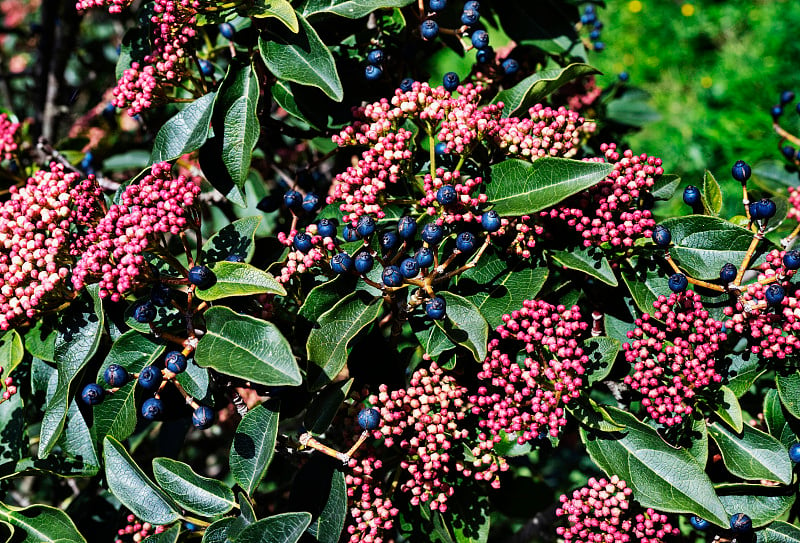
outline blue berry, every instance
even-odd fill
[[[429,9],[434,12],[444,10],[447,4],[447,0],[429,0]]]
[[[781,151],[784,156],[789,160],[793,160],[795,156],[796,152],[796,151],[793,146],[788,145],[783,147],[782,147]]]
[[[455,189],[452,185],[444,185],[437,191],[436,198],[437,202],[444,206],[449,205],[453,203],[458,199],[458,195]]]
[[[107,384],[112,387],[121,387],[128,381],[129,375],[126,369],[117,364],[111,364],[105,369],[103,376],[104,379]]]
[[[175,374],[178,374],[186,370],[187,366],[187,361],[186,356],[182,353],[178,351],[171,351],[166,355],[165,359],[165,363],[166,369],[170,371]]]
[[[238,254],[229,254],[225,259],[225,261],[230,262],[240,263],[244,262],[245,258]]]
[[[386,231],[381,235],[379,243],[381,248],[384,253],[386,253],[398,247],[400,243],[400,237],[396,232],[392,231]]]
[[[593,24],[593,28],[596,30],[601,30],[604,28],[604,24],[603,22],[599,20],[595,20],[595,21]]]
[[[426,314],[431,318],[435,320],[439,320],[443,319],[446,313],[446,300],[440,296],[435,296],[426,302],[425,307]]]
[[[200,405],[193,411],[192,418],[192,423],[195,428],[202,430],[209,428],[213,424],[214,418],[214,412],[209,406]]]
[[[442,156],[446,154],[447,152],[447,144],[444,142],[438,142],[435,146],[434,151],[437,156]]]
[[[774,201],[767,198],[763,198],[758,202],[761,209],[761,214],[763,218],[768,219],[774,217],[777,211],[777,207]]]
[[[720,280],[724,283],[728,283],[732,282],[735,278],[738,272],[737,267],[732,263],[725,263],[721,268],[719,274]]]
[[[171,298],[171,290],[168,285],[159,282],[154,284],[151,290],[150,299],[154,305],[161,307],[168,305]]]
[[[461,21],[463,25],[471,26],[478,22],[480,15],[477,9],[465,8],[461,15]]]
[[[375,408],[364,408],[359,412],[357,417],[358,423],[362,429],[370,431],[378,428],[381,420],[380,411]]]
[[[358,220],[356,228],[357,232],[360,237],[365,238],[370,236],[374,233],[376,225],[374,220],[371,216],[367,215],[362,215]]]
[[[427,247],[421,247],[415,254],[414,258],[418,264],[420,268],[426,268],[432,265],[434,261],[434,254],[433,250]]]
[[[589,4],[584,7],[584,14],[592,14],[596,13],[595,5]]]
[[[486,231],[491,233],[499,230],[501,226],[501,220],[498,213],[493,210],[486,212],[482,214],[481,219],[481,225]]]
[[[702,531],[707,529],[710,525],[709,521],[706,520],[698,516],[694,515],[690,517],[690,524],[695,528]]]
[[[593,46],[594,51],[599,52],[603,51],[605,49],[605,45],[604,42],[600,41],[596,41],[592,44]]]
[[[773,120],[777,121],[778,118],[783,114],[783,110],[782,106],[778,105],[776,105],[771,108],[770,113],[773,119]]]
[[[489,40],[489,34],[484,30],[478,30],[472,33],[471,40],[472,44],[476,49],[481,49],[488,46]]]
[[[395,265],[392,265],[385,267],[382,273],[382,280],[385,286],[390,287],[397,287],[401,285],[403,281],[403,276],[401,272],[399,267]]]
[[[140,303],[133,309],[133,318],[136,322],[144,324],[152,322],[156,318],[157,312],[155,306],[151,301],[147,300]]]
[[[470,232],[460,232],[456,238],[456,248],[460,251],[466,253],[471,253],[475,249],[477,241],[475,235]]]
[[[493,61],[495,56],[493,48],[488,46],[478,50],[476,54],[476,61],[479,63],[485,64]]]
[[[654,243],[659,247],[665,248],[669,246],[671,242],[671,233],[669,229],[661,225],[656,225],[653,231],[652,238]]]
[[[480,9],[480,5],[479,1],[475,0],[468,0],[464,5],[462,9],[465,10],[471,9],[476,11]]]
[[[85,386],[81,394],[81,398],[84,403],[88,405],[97,405],[101,403],[104,397],[105,393],[104,389],[95,383],[90,383]]]
[[[736,513],[730,517],[730,524],[731,530],[735,533],[742,533],[749,532],[752,528],[752,521],[749,516],[743,513]]]
[[[216,283],[216,278],[212,270],[206,266],[202,265],[192,267],[189,271],[188,276],[189,283],[200,289],[208,289]]]
[[[412,90],[413,88],[414,79],[412,78],[404,78],[400,83],[399,88],[404,92],[408,92]]]
[[[795,463],[800,463],[800,443],[794,443],[789,449],[789,456],[791,461]]]
[[[151,391],[156,390],[160,385],[163,379],[161,370],[151,364],[143,368],[139,374],[138,381],[139,384],[143,389]]]
[[[320,199],[318,195],[314,193],[308,193],[303,200],[301,205],[302,205],[303,210],[309,213],[316,211],[320,206]]]
[[[410,279],[416,277],[419,273],[420,266],[414,258],[406,258],[401,262],[400,267],[400,271],[402,275],[406,278]]]
[[[601,34],[599,30],[592,30],[589,35],[589,38],[592,40],[598,40]]]
[[[790,250],[785,253],[783,257],[783,261],[784,267],[788,270],[795,270],[800,269],[800,251],[796,250]]]
[[[365,274],[369,272],[373,267],[374,263],[374,258],[369,252],[363,251],[355,255],[354,263],[354,267],[356,271],[360,274]]]
[[[371,64],[378,65],[382,64],[385,59],[385,55],[382,49],[374,49],[368,53],[367,58],[367,62]]]
[[[426,19],[420,26],[420,30],[421,34],[424,39],[429,40],[436,38],[439,32],[439,26],[435,21],[431,19]]]
[[[512,59],[507,59],[502,63],[502,67],[506,75],[512,75],[518,71],[519,66],[516,60]]]
[[[737,160],[733,166],[731,172],[733,178],[741,183],[745,183],[749,179],[751,175],[751,169],[749,165],[742,160]]]
[[[204,59],[200,59],[199,64],[201,71],[203,75],[212,75],[214,71],[214,67],[213,67],[212,63]]]
[[[406,240],[412,239],[415,235],[417,230],[417,226],[416,222],[412,217],[408,216],[404,216],[399,219],[397,229],[398,233],[400,237]]]
[[[748,206],[749,213],[752,220],[760,220],[764,218],[762,215],[762,207],[759,202],[751,202]]]
[[[302,253],[306,253],[313,248],[313,244],[311,236],[305,233],[299,233],[294,237],[293,244],[294,248]]]
[[[593,23],[596,19],[596,14],[592,13],[588,13],[581,16],[581,23],[585,25]]]
[[[301,207],[303,199],[302,195],[298,191],[290,190],[285,193],[283,198],[286,206],[291,210],[295,210]]]
[[[678,293],[684,291],[688,286],[688,280],[686,276],[682,273],[676,273],[669,277],[668,284],[669,288],[674,292]]]
[[[701,194],[699,189],[696,186],[690,185],[685,188],[683,195],[684,202],[688,205],[693,206],[697,205],[701,200]]]
[[[799,115],[800,113],[800,103],[798,103],[796,107],[796,111],[797,111]]]
[[[776,283],[771,283],[765,290],[765,299],[769,305],[775,305],[779,304],[783,301],[785,297],[785,293],[783,287]]]
[[[220,34],[224,37],[228,39],[232,39],[235,33],[235,28],[229,23],[221,23],[219,27]]]
[[[347,242],[352,242],[357,241],[360,239],[356,228],[348,224],[344,226],[342,233],[343,239]]]
[[[795,99],[795,95],[794,92],[786,90],[781,93],[780,97],[780,101],[781,105],[785,105],[791,102]]]
[[[142,416],[147,420],[156,420],[160,419],[163,413],[163,404],[161,400],[156,398],[149,398],[142,404],[141,411]]]
[[[443,85],[446,90],[451,92],[457,89],[460,83],[460,79],[458,75],[454,72],[449,72],[444,75],[443,80]]]
[[[618,74],[618,80],[624,83],[624,82],[628,82],[630,78],[630,77],[628,73],[629,72],[623,71]]]
[[[317,224],[317,232],[320,236],[324,237],[328,237],[332,238],[336,236],[337,226],[335,220],[331,219],[324,218],[319,220]]]
[[[345,274],[349,272],[353,264],[352,258],[346,253],[338,253],[332,257],[330,264],[331,268],[334,273],[341,274]]]
[[[443,227],[434,223],[427,223],[423,229],[421,235],[421,239],[425,242],[431,245],[436,245],[442,240],[444,235],[444,231]]]
[[[379,79],[383,75],[383,70],[378,66],[370,64],[365,67],[365,76],[368,81],[374,81]]]

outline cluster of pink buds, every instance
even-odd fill
[[[521,309],[503,316],[503,324],[497,327],[498,338],[491,339],[488,346],[488,355],[478,376],[481,382],[476,395],[470,397],[474,413],[480,417],[479,427],[490,434],[482,439],[482,449],[488,449],[501,440],[504,433],[515,435],[518,443],[523,444],[547,435],[557,436],[560,428],[567,423],[563,405],[580,395],[586,365],[589,361],[581,346],[588,324],[583,321],[578,307],[554,306],[541,300],[525,300]],[[518,353],[525,357],[518,363]]]
[[[440,212],[441,216],[437,220],[437,224],[451,224],[457,222],[470,222],[477,219],[471,210],[488,201],[485,194],[472,195],[482,183],[482,177],[468,178],[462,183],[460,172],[451,172],[441,168],[437,168],[434,178],[429,173],[425,175],[423,181],[423,189],[426,195],[420,199],[420,206],[424,207],[427,214],[433,216]],[[436,204],[438,191],[445,185],[451,185],[455,192],[455,198],[453,202],[443,206]]]
[[[677,526],[673,526],[666,515],[649,508],[644,510],[632,500],[630,488],[615,475],[610,480],[590,478],[587,486],[573,491],[571,498],[565,494],[560,497],[561,506],[556,511],[557,517],[566,517],[567,526],[559,526],[556,531],[566,542],[609,543],[661,543],[667,538],[679,535],[680,531]]]
[[[127,523],[125,527],[118,529],[114,543],[125,543],[129,542],[138,543],[145,540],[152,535],[161,533],[165,530],[163,526],[154,526],[147,522],[143,522],[134,515],[130,513],[126,519]]]
[[[4,401],[9,400],[13,395],[17,393],[17,388],[12,377],[9,376],[2,380],[2,385],[5,389],[2,394],[2,398],[0,401],[1,404]],[[0,365],[0,375],[4,374],[4,368]]]
[[[282,232],[278,234],[278,241],[291,249],[286,258],[286,263],[277,278],[280,282],[285,283],[289,282],[293,275],[297,273],[303,273],[318,265],[328,254],[334,251],[336,247],[333,239],[329,237],[324,237],[317,234],[317,224],[311,224],[305,228],[305,234],[309,237],[311,244],[311,248],[305,252],[291,248],[294,240],[299,232],[293,228],[288,235]]]
[[[556,109],[537,104],[529,109],[529,118],[521,118],[511,117],[499,120],[490,134],[495,144],[509,155],[513,157],[532,160],[546,156],[557,157],[573,157],[580,149],[581,144],[596,128],[595,123],[587,121],[576,112],[563,107]]]
[[[374,473],[382,468],[382,462],[372,454],[360,460],[351,459],[349,465],[351,472],[345,476],[345,480],[349,500],[351,521],[346,528],[350,543],[382,543],[383,539],[382,534],[393,527],[394,519],[399,512],[397,508],[393,506],[390,498],[385,495],[381,486],[381,480]]]
[[[569,109],[576,111],[592,106],[602,94],[603,90],[597,84],[595,76],[588,76],[567,84],[560,88],[555,94],[556,97],[565,100]]]
[[[20,123],[11,121],[6,113],[2,113],[0,116],[0,159],[9,160],[14,156],[18,148],[16,133],[20,126]]]
[[[100,297],[109,297],[115,302],[140,283],[139,276],[149,268],[143,253],[150,251],[157,253],[163,249],[163,239],[166,234],[178,235],[196,224],[193,207],[201,190],[196,180],[181,176],[173,178],[169,162],[153,164],[150,173],[138,183],[127,186],[121,195],[119,203],[112,205],[105,216],[86,237],[86,249],[73,271],[72,284],[77,291],[89,283],[100,282]]]
[[[663,426],[679,426],[694,411],[697,397],[714,384],[720,383],[721,375],[716,372],[717,357],[720,352],[720,344],[728,336],[722,331],[723,323],[716,320],[704,309],[700,295],[688,290],[681,293],[673,293],[668,297],[662,296],[653,304],[655,309],[652,317],[647,313],[635,321],[636,329],[627,333],[631,342],[623,344],[626,359],[632,366],[632,373],[625,377],[624,382],[643,395],[642,404],[651,418]]]
[[[76,10],[80,11],[94,8],[107,7],[110,14],[114,14],[121,13],[123,9],[127,7],[131,2],[131,0],[79,0],[76,4]]]

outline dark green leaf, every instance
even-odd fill
[[[228,536],[229,530],[233,524],[239,522],[239,518],[226,517],[214,522],[209,526],[206,529],[201,543],[225,543],[229,541]]]
[[[752,180],[755,184],[771,193],[787,194],[790,187],[796,187],[798,182],[798,175],[785,161],[772,160],[760,161],[752,167]]]
[[[633,299],[640,311],[650,314],[653,312],[653,304],[661,295],[669,296],[671,292],[668,285],[668,275],[661,270],[660,265],[651,259],[632,257],[628,260],[629,266],[621,266],[621,275],[625,284],[629,290]]]
[[[675,192],[681,181],[680,177],[674,174],[665,174],[660,176],[655,180],[653,190],[652,188],[651,193],[656,200],[667,200],[671,199]]]
[[[754,528],[759,528],[766,525],[784,515],[794,503],[796,497],[794,493],[787,492],[785,488],[743,484],[729,484],[717,486],[717,492],[729,515],[744,512],[751,518]]]
[[[466,298],[447,292],[438,293],[446,300],[446,317],[441,320],[434,320],[434,324],[445,333],[451,341],[466,348],[471,352],[477,361],[482,362],[486,357],[488,337],[488,324],[476,306]]]
[[[208,310],[204,315],[208,332],[199,341],[194,359],[199,366],[212,368],[224,374],[241,378],[252,382],[271,386],[286,385],[298,385],[303,381],[300,371],[289,344],[274,324],[255,318],[238,314],[225,306],[215,306]]]
[[[748,425],[744,424],[741,435],[734,434],[726,427],[715,422],[708,426],[710,435],[719,447],[724,464],[731,473],[743,479],[750,480],[760,480],[765,479],[790,484],[792,475],[792,465],[785,447],[775,438]]]
[[[13,538],[15,542],[24,543],[46,543],[57,542],[86,543],[86,539],[82,536],[73,522],[65,512],[52,507],[38,504],[23,508],[15,507],[0,503],[0,521],[17,529],[22,537]]]
[[[571,401],[565,406],[567,410],[584,428],[606,432],[618,432],[625,429],[625,427],[615,422],[605,408],[590,398],[579,397],[579,398]]]
[[[50,326],[47,321],[42,319],[37,321],[34,325],[25,332],[25,348],[29,353],[35,357],[48,362],[55,362],[55,343],[58,333],[58,331]]]
[[[768,389],[764,396],[763,412],[768,431],[771,435],[779,440],[787,449],[797,442],[798,438],[787,419],[777,391],[773,389]]]
[[[723,400],[721,405],[717,406],[716,411],[717,415],[732,429],[738,433],[742,431],[743,427],[743,421],[741,408],[738,399],[731,389],[722,385],[721,390],[723,393]]]
[[[556,263],[569,269],[580,271],[605,283],[611,286],[618,286],[618,281],[608,261],[600,249],[592,247],[566,251],[550,251],[550,256]]]
[[[487,187],[486,193],[495,210],[502,216],[515,216],[531,214],[556,204],[568,197],[594,185],[605,178],[613,170],[610,164],[595,162],[586,162],[562,158],[542,157],[532,163],[515,159],[505,160],[492,166],[492,181]]]
[[[64,454],[83,463],[84,475],[89,476],[96,474],[99,470],[100,463],[95,448],[95,443],[92,438],[90,431],[77,405],[77,401],[73,400],[69,406],[64,429],[58,441],[58,445]]]
[[[299,31],[298,21],[295,12],[290,3],[286,0],[256,0],[248,12],[252,17],[261,18],[273,17],[284,23],[288,29],[295,33]]]
[[[800,528],[783,521],[775,521],[764,529],[764,530],[757,532],[757,543],[796,543],[800,542]]]
[[[236,536],[233,543],[296,543],[309,525],[312,517],[310,513],[304,512],[295,512],[276,515],[258,521],[249,526]]]
[[[196,290],[197,297],[202,300],[211,301],[231,296],[244,296],[267,293],[285,296],[286,292],[282,285],[270,274],[246,263],[221,261],[210,266],[216,278],[216,282],[209,288]]]
[[[626,93],[620,97],[610,102],[607,107],[606,114],[607,120],[630,126],[639,127],[658,121],[661,117],[658,111],[651,105],[650,101],[651,97],[647,92],[639,89],[630,89]]]
[[[700,466],[705,467],[708,461],[709,443],[707,424],[705,419],[695,419],[692,424],[691,447],[687,448],[690,453],[696,460]]]
[[[154,141],[150,159],[151,163],[173,160],[185,154],[199,149],[207,139],[216,97],[216,92],[210,92],[191,103],[162,125]]]
[[[312,400],[307,410],[304,421],[304,426],[308,432],[319,435],[325,432],[330,425],[339,409],[346,398],[353,383],[353,379],[329,384]]]
[[[202,263],[210,263],[222,261],[232,255],[238,255],[248,262],[252,259],[255,250],[254,237],[262,221],[260,216],[252,216],[239,219],[227,225],[212,235],[202,247]]]
[[[158,534],[153,534],[143,541],[143,543],[177,543],[181,530],[181,523],[177,523],[168,529]]]
[[[232,475],[238,484],[250,495],[256,489],[266,473],[273,456],[277,437],[279,413],[277,408],[268,407],[263,403],[248,411],[242,419],[236,431],[230,451],[230,467]]]
[[[585,343],[583,348],[584,352],[589,358],[589,363],[586,369],[588,373],[586,380],[589,385],[601,381],[607,377],[611,370],[621,346],[619,341],[609,337],[599,336],[588,339]]]
[[[337,543],[343,530],[347,514],[348,499],[344,473],[339,470],[332,470],[330,481],[330,491],[322,511],[313,520],[307,529],[308,533],[315,537],[319,543]],[[327,488],[328,484],[321,487]],[[319,482],[317,487],[321,488]]]
[[[412,0],[306,0],[301,2],[299,10],[305,18],[309,18],[333,14],[352,19],[357,19],[365,16],[378,9],[391,8],[395,7],[400,8],[410,4],[414,1]]]
[[[260,125],[257,113],[257,105],[259,94],[258,76],[252,64],[243,64],[232,62],[220,87],[219,94],[215,107],[215,115],[222,117],[223,126],[219,127],[215,121],[215,132],[222,137],[222,160],[235,186],[241,190],[248,176],[253,151],[260,134]]]
[[[776,377],[776,384],[780,399],[787,410],[790,413],[796,418],[800,418],[800,371],[796,370],[787,374],[778,373]]]
[[[230,488],[218,480],[204,477],[197,474],[186,464],[167,458],[155,458],[153,462],[153,474],[158,484],[178,505],[187,510],[202,516],[209,517],[225,514],[236,505],[234,495]]]
[[[316,286],[307,295],[304,302],[297,314],[312,323],[318,321],[322,314],[331,309],[335,304],[353,291],[352,285],[345,277],[339,276],[339,277]]]
[[[704,174],[704,179],[702,197],[703,204],[708,213],[714,216],[718,216],[722,208],[723,200],[722,193],[719,185],[711,172],[706,170]]]
[[[22,394],[14,394],[8,400],[0,404],[0,439],[0,465],[15,463],[28,454],[27,427],[25,421]]]
[[[208,370],[197,365],[193,359],[189,359],[187,365],[187,369],[183,372],[177,375],[176,380],[184,389],[188,394],[202,403],[210,402],[210,389],[211,381]]]
[[[739,353],[730,353],[725,358],[730,361],[728,367],[728,381],[727,385],[734,393],[739,398],[748,391],[759,375],[763,373],[765,369],[761,367],[757,356],[753,354],[747,349],[743,352]]]

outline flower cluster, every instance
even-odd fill
[[[138,543],[145,540],[152,535],[164,532],[165,526],[154,526],[147,522],[143,522],[134,515],[130,513],[126,519],[127,523],[125,527],[118,529],[114,543],[124,543],[128,541]]]
[[[121,13],[123,9],[127,7],[131,2],[131,0],[79,0],[76,4],[76,10],[80,11],[98,7],[102,7],[107,6],[109,13],[114,14]]]
[[[643,395],[642,404],[651,418],[664,426],[678,426],[694,411],[698,396],[721,381],[721,375],[716,371],[717,357],[720,353],[720,344],[728,336],[722,331],[723,323],[716,320],[704,309],[700,295],[690,290],[681,293],[672,293],[668,298],[661,295],[653,305],[655,310],[652,316],[645,314],[635,321],[636,329],[627,333],[631,342],[623,344],[626,359],[632,366],[632,373],[623,381]]]
[[[16,133],[20,126],[20,123],[11,121],[6,113],[2,113],[0,116],[0,159],[9,160],[13,157],[18,148]]]
[[[556,511],[557,517],[565,517],[569,526],[557,526],[557,532],[566,541],[601,543],[660,543],[666,538],[679,535],[680,531],[677,526],[673,526],[666,515],[649,508],[643,511],[631,498],[631,489],[615,475],[610,480],[590,478],[587,486],[573,491],[571,498],[565,494],[560,497],[561,506]]]
[[[333,238],[321,236],[317,234],[317,224],[311,224],[305,228],[305,233],[309,238],[312,247],[306,251],[302,251],[291,247],[295,238],[298,234],[298,230],[291,230],[288,235],[282,232],[278,234],[278,241],[291,249],[286,258],[286,265],[281,269],[280,274],[277,278],[281,283],[287,283],[295,273],[303,273],[315,266],[336,248]]]
[[[385,496],[379,481],[375,476],[375,472],[382,468],[382,461],[372,454],[360,460],[351,459],[348,467],[353,471],[345,476],[352,520],[346,528],[347,533],[350,534],[350,543],[368,542],[379,543],[383,541],[382,534],[393,527],[394,519],[399,511],[394,507],[390,498]]]
[[[149,269],[143,252],[150,250],[158,252],[165,234],[178,235],[193,224],[192,209],[200,192],[200,188],[196,180],[181,176],[173,178],[169,162],[153,164],[150,173],[138,183],[127,186],[120,197],[119,203],[111,206],[107,213],[85,238],[86,249],[73,271],[72,283],[76,291],[95,281],[100,282],[100,296],[118,300],[138,284],[140,275]]]
[[[474,413],[482,418],[478,425],[492,436],[482,440],[481,448],[488,449],[501,440],[503,433],[515,434],[520,445],[547,435],[557,436],[560,428],[567,423],[563,405],[579,396],[588,359],[581,346],[581,337],[588,328],[588,324],[583,321],[578,307],[554,306],[541,300],[526,300],[521,309],[503,316],[503,324],[495,329],[499,337],[491,339],[488,346],[488,355],[478,376],[482,383],[476,394],[470,398]]]

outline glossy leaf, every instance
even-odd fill
[[[294,512],[276,515],[257,521],[246,528],[233,539],[233,543],[296,543],[303,534],[310,523],[312,518],[311,514],[306,512]]]
[[[14,538],[14,542],[25,543],[53,543],[57,542],[86,543],[86,539],[82,536],[73,522],[65,512],[50,506],[36,504],[23,508],[11,506],[0,503],[0,522],[12,526],[20,536]]]
[[[51,327],[45,319],[35,321],[37,322],[25,332],[24,340],[25,348],[32,356],[48,362],[55,362],[55,343],[58,333],[56,329]]]
[[[721,388],[723,395],[722,405],[718,406],[715,412],[732,430],[738,433],[742,431],[743,427],[743,421],[741,407],[736,396],[730,388],[723,386]]]
[[[542,157],[532,163],[515,159],[505,160],[493,166],[491,180],[486,189],[486,194],[494,209],[502,216],[516,216],[534,213],[558,203],[568,197],[594,185],[605,178],[613,170],[610,164],[594,162],[586,162],[562,158]]]
[[[222,160],[235,186],[241,190],[248,176],[253,151],[260,134],[260,125],[257,113],[257,105],[259,94],[258,76],[252,64],[243,64],[232,62],[218,92],[215,114],[222,117],[222,127],[215,125],[216,136],[222,136]]]
[[[200,148],[208,137],[216,96],[216,92],[210,92],[191,103],[162,125],[153,143],[153,148],[150,157],[150,163],[169,161],[196,150]]]
[[[258,216],[252,216],[239,219],[225,226],[211,236],[203,246],[201,263],[210,263],[222,261],[232,255],[237,255],[243,258],[245,262],[249,262],[252,258],[255,250],[254,237],[263,219]]]
[[[314,29],[302,16],[298,16],[300,27],[296,34],[283,28],[270,33],[268,40],[263,34],[259,39],[259,49],[263,60],[271,72],[280,79],[319,88],[329,97],[337,102],[342,100],[344,95],[342,86],[333,57]]]
[[[550,251],[550,256],[554,262],[569,269],[580,271],[605,283],[611,286],[618,286],[618,281],[608,261],[601,250],[591,247],[568,251]]]
[[[652,196],[657,200],[668,200],[672,198],[681,181],[680,177],[674,174],[665,174],[660,176],[655,180],[654,185],[651,191]]]
[[[789,458],[785,447],[775,438],[748,425],[744,424],[741,435],[734,434],[726,427],[716,422],[709,425],[709,434],[719,447],[724,464],[731,473],[743,479],[750,480],[764,480],[777,481],[789,485],[792,475],[792,464]]]
[[[590,398],[579,397],[565,405],[566,410],[585,428],[596,430],[603,432],[617,432],[625,430],[625,427],[615,422],[606,409]]]
[[[785,488],[743,484],[725,484],[717,487],[717,492],[729,515],[745,511],[752,521],[754,528],[760,528],[783,516],[795,502],[796,497],[794,493],[787,492]]]
[[[800,528],[783,521],[775,521],[768,526],[762,531],[758,532],[757,543],[800,543]]]
[[[657,109],[653,107],[649,93],[640,89],[629,89],[620,97],[609,102],[606,111],[606,117],[610,121],[630,126],[641,127],[659,120],[661,116]]]
[[[787,374],[778,373],[776,376],[776,384],[780,399],[787,410],[790,413],[796,418],[800,418],[800,371],[796,370]]]
[[[764,420],[766,423],[769,434],[779,440],[787,449],[797,442],[798,438],[787,419],[777,391],[773,389],[768,389],[764,396],[763,408]]]
[[[352,284],[347,277],[340,276],[334,279],[318,285],[309,291],[302,306],[297,314],[310,322],[315,323],[321,315],[331,309],[335,304],[353,291]]]
[[[158,484],[178,505],[187,510],[202,516],[211,517],[227,513],[236,505],[234,495],[230,488],[218,480],[201,476],[194,472],[191,467],[186,464],[167,458],[155,458],[153,462],[153,474]]]
[[[755,381],[765,370],[761,365],[757,356],[753,354],[747,349],[743,352],[739,353],[730,353],[725,357],[730,360],[728,367],[728,382],[727,386],[732,390],[737,397],[743,396],[750,388]]]
[[[325,480],[312,480],[314,487],[310,490],[317,493],[329,488],[322,508],[318,515],[315,515],[307,530],[320,543],[337,543],[343,530],[348,510],[348,498],[344,472],[338,468],[324,473]]]
[[[304,421],[304,426],[308,432],[319,435],[325,432],[331,423],[347,397],[354,380],[350,379],[348,380],[329,384],[313,399],[307,409]]]
[[[176,380],[184,389],[189,395],[202,403],[210,402],[210,392],[211,380],[209,372],[206,368],[202,368],[195,363],[193,359],[189,359],[187,365],[187,369],[183,372],[177,375]]]
[[[285,296],[286,292],[282,285],[270,274],[251,265],[244,263],[222,261],[209,266],[216,277],[216,282],[210,287],[206,289],[197,289],[196,294],[199,299],[209,301],[232,296],[244,296],[267,293]]]
[[[476,361],[482,362],[485,358],[487,351],[486,346],[488,342],[488,324],[478,309],[472,302],[465,298],[449,292],[439,292],[446,302],[446,315],[444,319],[432,321],[453,342],[467,348],[473,355]]]
[[[591,338],[586,341],[583,347],[584,353],[589,357],[586,379],[589,385],[601,381],[607,377],[611,370],[621,347],[621,342],[613,338],[601,336]]]
[[[256,489],[266,473],[273,456],[277,437],[279,413],[277,408],[273,409],[263,403],[248,411],[241,420],[234,436],[230,451],[230,467],[232,475],[238,484],[250,495]]]
[[[668,286],[668,275],[664,273],[658,263],[650,259],[635,257],[631,257],[628,261],[628,265],[622,267],[621,275],[625,284],[629,290],[637,307],[641,311],[649,314],[653,312],[653,304],[661,295],[668,296],[671,292]]]
[[[265,18],[269,17],[276,18],[282,22],[288,29],[295,33],[299,31],[298,20],[294,10],[291,5],[287,0],[256,0],[248,13],[255,18]]]
[[[179,537],[181,532],[181,523],[176,523],[171,527],[160,533],[151,535],[142,542],[144,543],[177,543]]]
[[[129,330],[122,335],[114,342],[106,358],[97,373],[96,382],[104,384],[104,374],[107,367],[112,364],[120,365],[130,373],[137,373],[144,367],[157,361],[166,348],[164,342],[134,330]]]
[[[319,17],[327,15],[336,15],[352,19],[359,19],[378,9],[393,8],[400,8],[413,3],[414,0],[306,0],[300,4],[299,9],[303,16],[307,18]]]
[[[130,456],[121,443],[112,437],[106,437],[103,442],[103,453],[106,479],[109,489],[120,502],[143,521],[158,525],[168,524],[180,518],[180,512],[170,498],[159,489],[144,473]]]
[[[224,517],[216,521],[206,528],[201,543],[225,543],[229,541],[228,536],[229,531],[232,525],[240,521],[238,518]]]
[[[299,385],[302,381],[300,371],[289,344],[274,324],[255,318],[239,314],[224,306],[216,306],[209,309],[204,315],[208,332],[199,341],[194,359],[199,366],[212,368],[222,373],[244,379],[252,382],[271,386],[286,385]]]
[[[9,376],[19,364],[22,360],[24,353],[22,339],[17,331],[12,329],[0,333],[0,365],[3,369],[4,378]]]
[[[706,170],[704,174],[702,197],[704,207],[708,214],[715,216],[718,216],[722,208],[723,202],[723,196],[719,185],[711,172]]]
[[[8,465],[16,463],[28,454],[27,426],[25,421],[22,394],[15,394],[0,405],[0,439],[0,465]]]
[[[720,526],[728,526],[728,516],[716,495],[712,484],[704,470],[686,449],[675,449],[664,441],[654,429],[638,420],[632,414],[606,405],[606,410],[615,422],[625,426],[625,431],[608,434],[591,434],[582,428],[581,435],[591,459],[609,475],[617,475],[627,482],[638,502],[647,507],[657,508],[662,511],[681,513],[694,513]]]
[[[505,106],[502,117],[520,116],[525,113],[529,107],[541,101],[550,94],[569,82],[584,76],[600,73],[597,69],[587,64],[579,63],[574,63],[562,68],[558,68],[540,71],[529,76],[518,83],[512,88],[501,91],[491,102],[496,103],[503,102]]]
[[[62,456],[68,456],[77,460],[82,463],[82,476],[94,476],[99,470],[100,464],[95,447],[95,443],[85,420],[78,407],[77,398],[70,402],[67,414],[64,430],[58,440],[58,445],[61,449]]]

